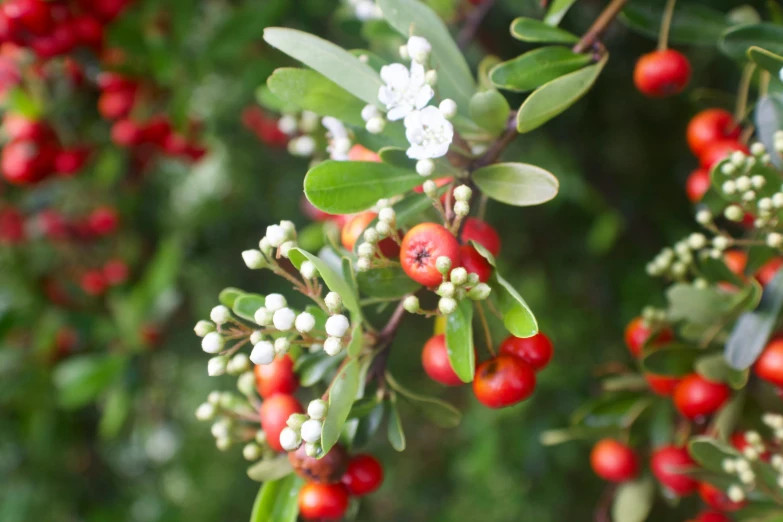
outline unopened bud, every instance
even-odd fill
[[[454,189],[453,193],[455,200],[460,201],[469,202],[472,196],[472,190],[466,185],[460,185]]]
[[[404,309],[410,313],[418,313],[420,309],[420,305],[419,300],[416,296],[410,295],[404,299],[403,304]]]
[[[250,249],[242,252],[242,256],[243,260],[248,268],[253,269],[263,269],[266,265],[266,260],[264,256],[260,250]]]
[[[198,337],[203,337],[210,333],[215,331],[216,327],[212,322],[204,320],[199,320],[194,327],[194,331]]]
[[[449,315],[455,312],[457,307],[457,301],[452,298],[444,297],[439,300],[438,307],[439,311],[444,315]]]
[[[491,293],[491,287],[485,283],[479,283],[468,291],[468,297],[473,300],[484,300],[488,298]]]
[[[334,313],[338,313],[342,308],[342,300],[339,294],[332,291],[327,294],[324,299],[325,304],[330,312]]]
[[[448,274],[451,269],[452,265],[451,259],[445,256],[439,256],[436,260],[436,268],[438,272],[444,275]]]

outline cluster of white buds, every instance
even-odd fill
[[[697,257],[701,259],[712,258],[717,260],[723,258],[723,252],[734,243],[734,239],[730,236],[722,234],[709,238],[701,233],[693,233],[679,241],[672,247],[666,247],[650,262],[646,266],[647,274],[654,277],[665,277],[679,281],[686,281],[691,274],[698,274],[694,263]],[[707,210],[697,213],[697,220],[706,226],[710,226],[712,222],[712,215]],[[692,282],[697,287],[706,287],[709,283],[704,279],[697,277]]]
[[[319,117],[316,113],[309,111],[302,111],[298,117],[294,114],[286,114],[282,115],[277,124],[280,131],[289,136],[294,136],[299,133],[309,134],[315,131],[318,127]]]
[[[353,9],[354,15],[357,19],[364,22],[368,21],[382,19],[383,14],[379,6],[372,0],[347,0],[348,5]]]
[[[440,297],[438,304],[438,312],[443,315],[450,315],[457,309],[458,303],[466,298],[477,301],[487,299],[491,292],[491,287],[485,283],[479,281],[478,275],[474,273],[468,273],[466,269],[462,267],[451,268],[452,264],[448,257],[442,256],[436,259],[436,267],[444,277],[443,281],[436,290],[436,294]],[[404,309],[410,313],[414,313],[432,316],[434,312],[429,312],[421,309],[419,299],[413,295],[404,298],[403,305]]]
[[[212,422],[211,431],[216,443],[217,448],[222,451],[226,451],[237,442],[246,442],[248,438],[253,438],[255,446],[255,459],[260,458],[262,454],[270,451],[266,441],[265,433],[261,430],[249,433],[245,427],[238,424],[236,418],[245,415],[250,415],[255,412],[246,401],[233,393],[213,391],[208,396],[207,401],[198,406],[195,413],[197,419],[204,422]],[[250,454],[252,450],[247,450],[246,457]]]
[[[783,155],[783,130],[779,130],[775,132],[773,137],[774,141],[774,146],[775,150],[779,155]]]
[[[327,320],[325,326],[327,337],[323,344],[323,350],[330,356],[336,356],[341,352],[344,344],[343,339],[348,332],[350,325],[348,318],[344,315],[339,313],[342,309],[342,298],[335,292],[329,292],[324,299],[325,304],[332,315]]]
[[[357,262],[357,270],[364,272],[376,267],[384,266],[387,262],[383,254],[382,249],[378,248],[378,243],[384,239],[391,238],[399,244],[401,240],[397,231],[397,218],[395,210],[392,208],[390,200],[382,199],[377,202],[378,218],[376,224],[372,227],[368,227],[364,232],[362,237],[364,241],[358,245],[357,250],[358,257]]]
[[[783,441],[783,415],[771,413],[767,413],[762,416],[763,423],[770,427],[773,431],[774,438],[778,441]]]
[[[345,161],[349,159],[349,154],[352,144],[348,131],[343,123],[335,117],[325,117],[321,120],[323,125],[327,130],[326,136],[328,141],[327,151],[332,160]]]
[[[254,364],[263,365],[271,364],[277,356],[285,355],[289,350],[291,345],[290,332],[296,331],[300,334],[307,334],[314,328],[316,320],[312,314],[306,311],[298,313],[288,307],[286,299],[282,294],[267,294],[263,306],[257,309],[254,314],[254,321],[260,326],[265,327],[264,331],[254,331],[250,337],[253,348],[249,358]],[[266,333],[282,333],[287,335],[267,338]]]
[[[470,201],[472,197],[472,190],[466,185],[460,185],[454,189],[453,193],[455,201],[454,203],[453,210],[458,220],[460,220],[468,215],[470,211]]]
[[[321,447],[320,443],[323,429],[323,422],[326,417],[328,410],[328,404],[323,400],[317,399],[310,402],[307,409],[307,414],[293,414],[288,418],[286,427],[280,432],[280,445],[286,451],[294,451],[300,447],[303,442],[305,443],[305,451],[308,456],[313,457],[317,457],[321,451]]]
[[[667,323],[667,314],[665,309],[659,309],[652,306],[647,306],[643,308],[641,315],[644,326],[652,330],[656,330]]]
[[[265,256],[266,265],[257,267],[248,264],[248,268],[262,268],[268,264],[273,263],[278,256],[287,257],[291,249],[297,246],[296,239],[297,235],[295,226],[291,221],[283,220],[278,224],[267,226],[266,235],[259,242],[259,252]],[[256,254],[248,254],[246,250],[243,254],[243,258],[247,264],[249,256],[252,260]]]

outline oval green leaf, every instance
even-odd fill
[[[475,357],[472,322],[473,314],[473,304],[468,298],[459,303],[455,312],[447,317],[445,336],[449,360],[452,368],[459,378],[465,383],[473,381],[475,370]]]
[[[495,135],[499,134],[506,129],[510,112],[510,107],[507,101],[503,95],[494,89],[490,89],[475,94],[471,99],[469,107],[469,113],[472,120],[479,126]]]
[[[676,2],[674,13],[670,29],[669,41],[673,43],[693,45],[715,45],[729,25],[723,13],[707,7],[690,2]],[[632,29],[650,37],[658,37],[665,6],[665,0],[634,0],[625,7],[620,16],[620,20]]]
[[[395,298],[404,296],[413,293],[419,289],[420,285],[407,276],[401,267],[395,266],[370,270],[366,272],[360,272],[357,276],[360,291],[364,295],[379,298]]]
[[[520,92],[531,91],[555,79],[580,69],[591,62],[591,55],[575,53],[568,48],[560,46],[550,46],[532,50],[512,60],[501,63],[494,67],[490,72],[490,78],[494,85],[502,89]]]
[[[287,456],[285,455],[259,461],[247,469],[247,474],[250,479],[259,482],[274,481],[282,478],[292,473],[293,469]]]
[[[401,421],[397,404],[397,398],[396,393],[392,393],[387,403],[389,410],[387,430],[387,437],[392,447],[399,452],[404,451],[406,446],[406,438]]]
[[[517,337],[530,337],[538,333],[538,325],[535,316],[525,301],[509,282],[499,275],[496,269],[493,273],[488,283],[492,290],[493,295],[503,316],[503,321],[506,328],[511,334]]]
[[[360,383],[360,370],[358,362],[354,359],[347,363],[335,378],[329,391],[329,404],[327,416],[323,424],[321,443],[324,454],[328,453],[337,442],[344,425],[350,413],[352,405],[357,397]]]
[[[600,74],[608,59],[608,54],[598,63],[560,77],[545,84],[532,93],[523,103],[518,112],[517,119],[517,128],[520,133],[524,133],[532,131],[563,112],[575,103],[588,92]]]
[[[339,357],[332,357],[323,352],[313,354],[309,354],[301,356],[296,360],[295,370],[299,378],[300,384],[305,387],[311,386],[322,380],[328,373],[338,365],[341,360]]]
[[[714,287],[699,288],[689,284],[679,283],[671,286],[666,292],[667,299],[669,303],[668,315],[673,321],[684,320],[697,323],[708,324],[720,318],[729,313],[732,307],[732,300],[730,295]]]
[[[271,27],[264,30],[264,39],[267,43],[308,66],[318,72],[361,100],[369,104],[379,105],[378,94],[380,88],[383,84],[378,73],[347,51],[328,41],[308,33],[292,29]]]
[[[553,0],[551,3],[544,18],[544,22],[552,26],[558,26],[568,11],[577,0]]]
[[[719,441],[712,437],[702,436],[692,438],[688,445],[688,449],[691,456],[694,460],[707,470],[717,472],[723,473],[722,463],[725,458],[736,458],[741,455],[733,448]]]
[[[511,34],[516,39],[527,42],[548,43],[576,43],[579,39],[579,37],[569,32],[542,21],[524,17],[519,17],[513,21],[510,28]]]
[[[351,125],[363,126],[364,122],[361,117],[361,111],[366,104],[338,85],[317,72],[311,70],[291,68],[282,68],[276,70],[267,80],[268,87],[278,98],[296,105],[302,109],[311,111],[322,116],[331,116]]]
[[[553,174],[538,166],[521,163],[498,163],[486,167],[482,167],[473,173],[473,179],[475,183],[488,197],[507,204],[517,206],[531,206],[541,204],[552,199],[557,195],[559,188],[559,182]]]
[[[636,417],[640,407],[649,405],[649,399],[641,392],[622,392],[613,394],[606,394],[588,401],[572,413],[571,422],[574,425],[596,428],[627,428]]]
[[[54,383],[58,391],[57,400],[60,405],[66,408],[75,408],[85,405],[115,383],[126,367],[127,357],[118,355],[101,355],[95,354],[69,358],[57,365],[54,371],[53,377]]]
[[[289,253],[289,258],[297,270],[306,259],[314,263],[319,275],[329,289],[339,294],[345,307],[348,311],[361,317],[361,310],[356,296],[347,282],[333,270],[321,259],[300,248],[294,248]]]
[[[236,299],[233,308],[233,312],[240,318],[250,321],[254,321],[254,313],[260,308],[264,306],[265,302],[264,296],[256,294],[244,294]]]
[[[613,522],[644,522],[647,518],[652,508],[655,494],[655,485],[653,480],[648,475],[636,480],[625,482],[620,484],[615,495],[612,507],[612,518]]]
[[[222,290],[219,295],[218,299],[221,304],[229,308],[233,308],[234,304],[238,297],[245,294],[243,290],[231,287],[229,287]]]
[[[643,369],[647,372],[654,374],[675,377],[681,377],[693,372],[694,366],[697,359],[705,354],[704,352],[689,345],[677,344],[673,344],[658,348],[654,348],[643,356],[640,362]]]
[[[295,474],[290,474],[282,479],[267,481],[262,485],[255,500],[251,514],[250,522],[295,522],[298,514],[298,492],[305,482]]]
[[[748,370],[741,371],[730,367],[726,361],[723,353],[715,353],[699,357],[696,361],[694,366],[697,373],[706,379],[711,381],[729,384],[733,389],[741,389],[746,385],[749,375]]]
[[[459,410],[450,404],[437,398],[423,395],[414,392],[404,387],[387,372],[386,377],[389,386],[410,402],[413,407],[435,424],[443,428],[449,429],[458,426],[461,421],[462,415]]]
[[[783,54],[783,26],[771,23],[759,23],[761,24],[743,25],[732,28],[725,32],[719,43],[719,49],[725,54],[735,60],[740,61],[744,61],[748,59],[748,50],[752,47],[760,47],[772,53],[779,54]]]
[[[330,160],[319,164],[308,172],[304,181],[304,191],[309,201],[320,210],[333,214],[350,214],[371,208],[380,199],[389,198],[407,192],[422,183],[422,178],[414,171],[393,166],[389,164],[373,162],[335,161]]]
[[[748,58],[758,66],[775,76],[779,76],[779,72],[783,67],[783,56],[779,55],[757,46],[751,46],[747,52]]]

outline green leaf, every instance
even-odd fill
[[[666,291],[667,299],[669,303],[668,316],[675,321],[684,320],[704,324],[709,324],[731,312],[732,304],[731,296],[715,287],[698,288],[690,284],[679,283],[673,285]]]
[[[648,383],[644,376],[636,373],[614,375],[606,378],[601,381],[601,388],[605,391],[613,392],[614,391],[634,391],[645,390],[649,388]]]
[[[256,311],[265,305],[265,300],[264,296],[256,294],[246,294],[237,298],[233,307],[233,312],[240,318],[250,321],[254,321],[254,316]]]
[[[267,80],[269,88],[275,95],[284,100],[296,105],[302,109],[311,111],[322,116],[331,116],[351,125],[364,126],[364,122],[361,116],[361,111],[366,104],[338,85],[317,72],[310,70],[291,68],[282,68],[275,71]]]
[[[541,204],[555,198],[559,189],[559,183],[556,177],[542,168],[534,165],[521,163],[498,163],[477,169],[473,174],[473,181],[488,197],[507,204],[518,206],[529,206]]]
[[[550,43],[575,43],[580,39],[576,35],[547,23],[539,20],[523,17],[519,17],[512,22],[510,30],[513,37],[519,40],[527,42]]]
[[[479,243],[474,240],[470,240],[469,244],[470,243],[478,253],[488,261],[492,267],[496,267],[496,262],[493,254],[485,247]]]
[[[738,422],[742,416],[742,410],[745,403],[745,394],[741,392],[733,395],[730,400],[725,403],[714,416],[709,428],[707,432],[715,435],[722,440],[728,440],[735,430]]]
[[[726,343],[725,350],[725,356],[729,365],[738,370],[744,370],[748,368],[754,363],[765,347],[776,324],[783,306],[783,271],[778,271],[774,278],[765,286],[761,301],[756,311],[743,313],[736,323]]]
[[[488,283],[492,289],[492,294],[496,300],[503,316],[503,321],[506,328],[510,333],[517,337],[530,337],[538,333],[538,325],[535,316],[519,293],[504,278],[499,275],[497,271],[494,271]]]
[[[305,482],[295,474],[290,474],[283,478],[266,482],[262,485],[255,500],[249,522],[295,522],[298,514],[298,492]]]
[[[261,460],[256,463],[247,469],[247,474],[250,479],[260,482],[275,481],[283,478],[292,473],[293,469],[287,456],[288,455],[284,455]]]
[[[498,135],[506,128],[510,112],[510,107],[504,96],[494,89],[476,93],[470,100],[469,109],[469,113],[472,120],[482,128],[490,132],[494,135]]]
[[[355,401],[353,404],[348,419],[360,419],[371,413],[381,401],[377,393],[364,397]]]
[[[329,391],[329,404],[327,416],[323,424],[321,443],[324,454],[328,453],[337,442],[358,392],[360,383],[360,370],[358,361],[354,359],[346,364],[335,378]]]
[[[615,434],[617,430],[613,427],[598,427],[572,426],[567,428],[548,430],[542,432],[539,438],[540,443],[545,446],[553,446],[574,440],[589,440],[593,439],[597,440],[607,436]]]
[[[386,377],[389,386],[410,402],[414,408],[420,412],[425,417],[440,427],[448,429],[458,426],[461,421],[462,415],[458,409],[446,402],[436,398],[419,394],[405,388],[387,372]]]
[[[473,381],[475,370],[475,353],[473,341],[473,330],[472,326],[473,308],[472,300],[466,299],[459,303],[456,311],[447,317],[446,330],[445,334],[448,356],[452,368],[459,378],[465,383]]]
[[[647,475],[641,478],[633,481],[628,481],[620,484],[615,495],[612,507],[612,518],[613,522],[644,522],[647,518],[651,510],[654,501],[655,487],[654,481]]]
[[[748,58],[758,66],[775,76],[779,76],[779,72],[783,67],[783,56],[771,52],[757,46],[750,46],[747,52]]]
[[[264,30],[264,39],[267,43],[310,67],[358,98],[369,104],[379,105],[378,96],[379,89],[383,84],[377,72],[347,51],[328,41],[313,35],[293,29],[271,27]]]
[[[332,357],[321,351],[317,353],[300,356],[296,361],[295,370],[303,387],[307,387],[312,386],[323,379],[325,375],[339,364],[342,359],[338,357]]]
[[[654,347],[647,353],[643,354],[640,364],[645,371],[653,374],[672,377],[681,377],[693,372],[694,364],[699,357],[704,355],[704,352],[689,345],[679,344],[671,344],[660,348]]]
[[[99,427],[99,432],[102,439],[109,440],[116,437],[126,420],[130,412],[131,404],[131,398],[127,389],[122,386],[115,386],[107,395],[106,400],[103,406]]]
[[[384,416],[385,408],[384,403],[376,400],[375,407],[364,416],[359,419],[353,440],[352,447],[353,450],[367,446],[379,428]]]
[[[675,7],[671,25],[669,39],[671,43],[694,45],[715,45],[729,25],[722,12],[690,2],[678,2]],[[620,20],[633,30],[654,38],[659,34],[665,6],[665,0],[635,0],[626,5],[620,16]]]
[[[406,192],[422,184],[422,178],[413,170],[403,169],[384,163],[371,162],[335,161],[330,160],[321,163],[308,171],[304,183],[305,194],[312,204],[319,209],[332,214],[347,214],[369,209],[380,199],[389,198]]]
[[[229,308],[233,308],[236,301],[239,297],[246,293],[242,290],[237,288],[229,287],[222,290],[219,295],[218,299],[221,304]]]
[[[571,424],[595,428],[628,428],[643,409],[650,405],[651,401],[643,392],[623,392],[612,394],[605,394],[589,401],[581,406],[571,414]]]
[[[383,268],[373,269],[366,272],[360,272],[357,276],[359,287],[362,294],[372,297],[379,298],[398,298],[416,292],[421,286],[406,275],[400,266],[392,266]]]
[[[735,389],[742,389],[747,383],[749,373],[747,370],[741,371],[730,367],[726,361],[723,353],[715,353],[697,358],[695,365],[695,369],[697,373],[706,379],[715,382],[726,383]]]
[[[698,436],[691,439],[688,445],[688,450],[692,458],[704,468],[710,471],[723,473],[722,463],[725,458],[738,458],[740,455],[734,448],[711,437],[707,436]]]
[[[361,318],[356,318],[352,317],[352,321],[353,325],[351,341],[347,349],[348,357],[357,357],[361,351],[364,341]]]
[[[357,298],[346,281],[334,271],[321,259],[299,248],[294,248],[289,253],[289,258],[298,270],[304,260],[310,260],[315,266],[321,278],[329,289],[339,294],[346,309],[353,314],[361,317],[361,310]]]
[[[519,92],[531,91],[555,79],[578,70],[590,63],[592,59],[590,55],[575,53],[568,48],[560,46],[548,46],[529,51],[511,60],[499,64],[490,71],[490,80],[499,88]]]
[[[775,151],[775,135],[778,130],[783,129],[783,95],[779,93],[772,93],[764,96],[759,99],[756,106],[754,116],[759,140],[764,144],[768,151]],[[770,154],[772,163],[779,168],[783,168],[783,160],[779,154]]]
[[[446,26],[437,14],[425,4],[417,0],[377,0],[386,20],[402,35],[406,38],[411,35],[421,36],[428,40],[432,47],[430,66],[438,72],[438,90],[441,97],[453,99],[462,111],[467,109],[469,101],[475,90],[475,83],[466,59],[452,38]]]
[[[66,408],[77,408],[88,403],[110,386],[116,383],[126,366],[128,360],[125,356],[115,355],[92,354],[69,358],[57,365],[54,371],[53,377],[54,383],[58,390],[57,400],[60,405]]]
[[[737,61],[746,61],[748,57],[748,50],[752,47],[761,47],[772,53],[783,54],[783,26],[771,23],[759,23],[761,24],[742,25],[726,30],[719,42],[719,48],[723,53]]]
[[[552,26],[557,26],[561,22],[563,18],[576,1],[577,0],[553,0],[550,5],[544,18],[544,22]]]
[[[6,95],[5,107],[11,112],[17,113],[28,119],[35,120],[39,119],[43,114],[43,108],[40,102],[31,96],[25,89],[18,87],[13,87]]]
[[[262,107],[270,111],[280,113],[292,113],[300,110],[300,107],[294,103],[286,102],[274,95],[266,84],[262,84],[256,91],[256,100]]]
[[[598,63],[560,77],[545,84],[532,93],[523,103],[518,112],[517,119],[517,128],[520,133],[525,133],[534,130],[563,112],[575,103],[589,91],[600,74],[608,59],[608,53]]]
[[[399,413],[397,405],[397,398],[396,393],[392,393],[387,403],[389,410],[387,432],[388,439],[392,447],[399,452],[404,451],[406,446],[406,440]]]

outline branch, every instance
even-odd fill
[[[479,168],[495,163],[506,148],[507,148],[517,135],[516,122],[517,113],[515,111],[510,114],[504,134],[493,143],[483,156],[475,160],[471,170],[476,170]]]
[[[466,18],[465,24],[460,31],[457,39],[459,48],[463,51],[473,39],[480,25],[487,14],[494,4],[495,0],[484,0],[481,4],[473,9]]]
[[[628,0],[612,0],[610,3],[599,16],[588,30],[573,48],[573,52],[577,53],[581,53],[590,48],[595,44],[609,25],[620,12]]]

